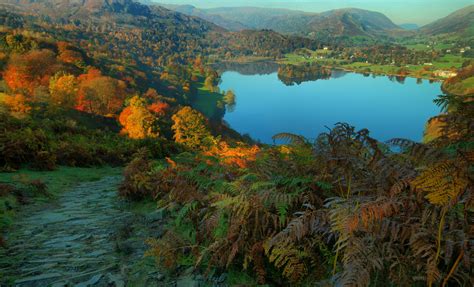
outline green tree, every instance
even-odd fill
[[[174,132],[174,138],[177,143],[181,143],[193,149],[200,149],[208,145],[212,140],[212,136],[208,127],[207,121],[205,117],[199,112],[187,106],[180,109],[177,113],[172,116],[173,124],[172,128]]]

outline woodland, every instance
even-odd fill
[[[56,184],[69,177],[61,173],[70,168],[85,170],[119,170],[118,199],[151,214],[160,213],[161,235],[144,237],[145,256],[153,261],[152,268],[173,279],[190,268],[202,278],[200,286],[473,286],[474,204],[473,188],[474,64],[472,51],[461,55],[454,50],[473,44],[474,37],[410,35],[395,41],[388,36],[363,38],[345,35],[338,37],[309,37],[299,34],[286,34],[267,29],[227,30],[207,21],[158,6],[141,4],[127,0],[89,1],[70,7],[74,1],[60,1],[54,10],[46,4],[54,1],[0,1],[0,14],[0,286],[48,286],[54,282],[35,273],[37,280],[19,284],[11,266],[22,263],[13,253],[15,226],[30,205],[45,208],[64,192]],[[262,144],[235,131],[223,121],[223,115],[239,101],[234,92],[219,90],[220,69],[235,67],[249,74],[245,62],[261,61],[271,71],[276,68],[280,80],[289,86],[330,77],[334,66],[369,74],[380,68],[388,75],[443,80],[441,95],[434,101],[443,112],[428,121],[423,143],[398,138],[383,143],[372,137],[369,130],[339,121],[313,140],[283,131],[273,137],[280,145]],[[451,49],[415,49],[410,46],[419,41],[453,43]],[[25,171],[46,174],[59,173],[58,182],[18,175]],[[99,281],[89,286],[153,286],[145,283],[131,283],[124,277],[122,284]],[[457,73],[446,80],[433,74],[440,67]],[[217,284],[210,279],[223,277]],[[205,107],[198,111],[197,102]]]

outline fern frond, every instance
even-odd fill
[[[271,248],[267,247],[265,251],[269,257],[269,261],[274,264],[278,268],[283,269],[282,273],[284,276],[292,281],[297,282],[307,274],[307,269],[304,261],[308,255],[303,251],[298,250],[292,242],[288,241],[286,242],[282,242],[278,245]]]
[[[303,145],[307,144],[307,139],[302,136],[290,133],[279,133],[271,137],[274,142],[277,140],[285,141],[286,142],[292,144],[299,145]]]
[[[426,197],[432,204],[439,205],[445,205],[456,199],[466,188],[469,182],[465,175],[453,161],[444,161],[427,169],[410,183],[416,189],[426,193]]]

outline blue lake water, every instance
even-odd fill
[[[372,137],[384,141],[394,138],[405,138],[421,142],[426,122],[429,118],[438,114],[440,110],[432,101],[441,93],[440,82],[429,83],[426,79],[418,84],[416,79],[408,78],[402,83],[391,80],[387,77],[367,77],[361,74],[337,72],[330,79],[305,82],[299,85],[287,86],[278,79],[277,72],[263,75],[244,75],[234,71],[227,71],[222,74],[221,90],[233,90],[236,95],[236,106],[231,110],[226,111],[224,119],[232,128],[243,134],[248,134],[253,138],[265,143],[273,143],[271,136],[281,132],[288,132],[305,136],[310,139],[314,139],[320,133],[328,130],[324,126],[331,127],[338,122],[346,122],[354,126],[358,129],[368,128]]]

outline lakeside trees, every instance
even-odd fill
[[[212,140],[212,136],[208,127],[207,120],[202,114],[188,106],[187,106],[180,109],[177,113],[172,116],[173,124],[172,128],[174,132],[174,138],[177,143],[180,143],[192,149],[197,150],[202,148],[209,144]]]

